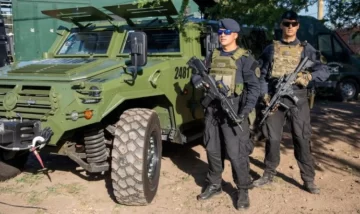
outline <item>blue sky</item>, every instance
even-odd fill
[[[308,11],[306,12],[305,13],[305,9],[301,10],[299,13],[299,15],[307,15],[312,16],[316,18],[317,18],[317,3],[314,4],[308,7]],[[324,7],[323,15],[325,16],[326,15],[325,13],[326,11]],[[323,6],[325,7],[325,5]]]

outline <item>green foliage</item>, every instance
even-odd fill
[[[169,26],[175,28],[179,29],[180,33],[184,36],[186,41],[190,42],[193,38],[189,37],[186,33],[185,28],[190,28],[194,29],[201,30],[202,26],[201,24],[199,25],[193,25],[185,22],[186,16],[186,11],[188,7],[189,3],[189,0],[182,0],[182,3],[180,7],[179,14],[176,18],[174,23]],[[170,0],[137,0],[139,1],[134,1],[134,4],[138,4],[138,7],[141,8],[145,6],[150,8],[158,6],[163,2],[172,1]]]
[[[239,23],[244,24],[258,26],[263,26],[271,31],[274,27],[275,23],[278,23],[280,18],[281,14],[287,10],[293,10],[298,12],[302,9],[306,8],[310,5],[317,1],[311,0],[246,0],[220,0],[215,6],[211,8],[207,8],[206,12],[211,19],[218,19],[226,17],[236,19]]]
[[[326,3],[326,7],[327,13],[326,17],[331,23],[336,28],[350,28],[354,27],[359,26],[360,20],[360,0],[327,0]]]
[[[223,18],[232,18],[243,24],[258,26],[263,26],[272,31],[277,23],[279,22],[280,16],[283,12],[290,9],[298,12],[303,9],[307,10],[308,6],[313,5],[319,1],[314,0],[214,0],[217,4],[210,8],[206,8],[204,12],[209,19],[217,20]],[[325,2],[326,6],[325,21],[329,21],[336,28],[350,27],[358,26],[360,22],[360,0],[326,0]],[[184,19],[184,12],[189,4],[189,0],[183,0],[179,16],[176,22],[176,26],[182,26]],[[154,6],[158,5],[162,2],[168,1],[170,0],[138,0],[139,6],[140,7],[150,3]]]

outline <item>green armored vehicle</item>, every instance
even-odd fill
[[[91,6],[65,9],[41,11],[49,16],[65,21],[74,23],[74,28],[57,30],[57,38],[42,60],[20,61],[1,69],[0,78],[0,159],[0,179],[4,180],[14,176],[25,162],[28,154],[35,149],[39,150],[51,147],[59,154],[65,154],[90,173],[101,173],[111,171],[113,190],[118,203],[130,205],[146,205],[152,201],[157,191],[159,181],[162,151],[162,140],[182,144],[201,137],[203,126],[203,110],[199,103],[201,92],[196,92],[190,83],[191,70],[186,63],[192,56],[203,58],[215,44],[210,42],[210,32],[216,32],[217,22],[204,22],[200,19],[188,18],[183,30],[178,29],[173,18],[179,14],[170,0],[156,7],[144,7],[139,9],[137,5],[128,4],[103,7],[109,12],[125,19],[126,21],[114,21],[113,17]]]

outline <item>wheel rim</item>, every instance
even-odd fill
[[[342,86],[341,91],[342,89],[342,94],[344,95],[348,98],[353,97],[356,92],[356,88],[354,84],[350,83],[344,83]]]
[[[156,174],[158,166],[159,159],[158,154],[158,144],[156,136],[156,132],[153,132],[149,140],[148,152],[147,159],[147,163],[148,167],[147,175],[151,190],[155,189],[157,185],[156,182]]]

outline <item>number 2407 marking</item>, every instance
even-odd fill
[[[182,67],[175,67],[175,75],[174,79],[185,79],[190,77],[190,73],[191,71],[190,67],[185,67],[186,66]]]

